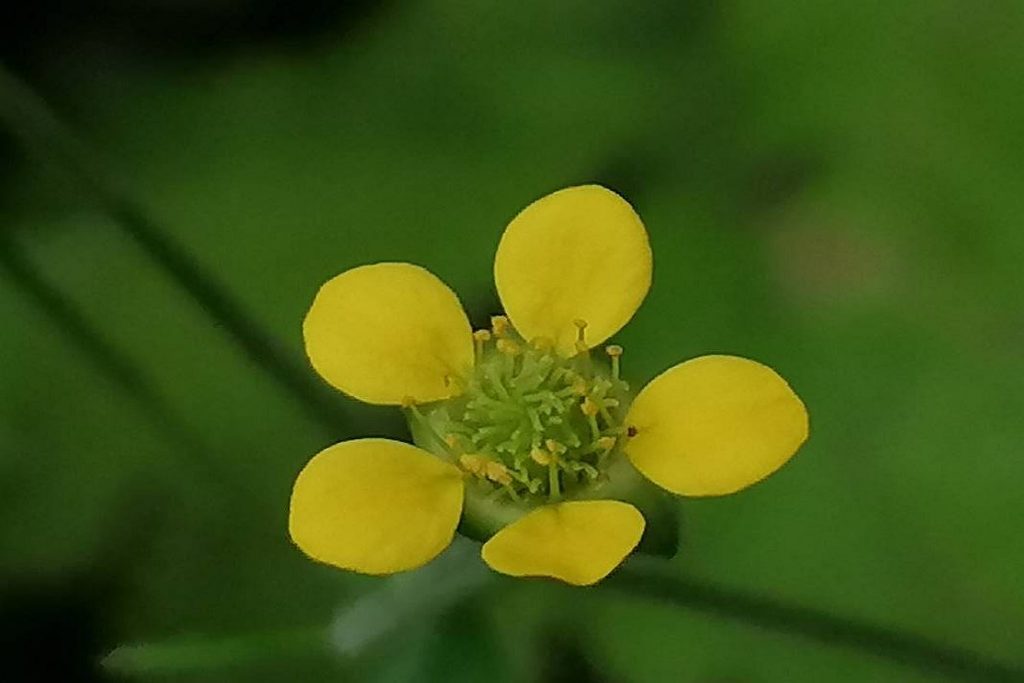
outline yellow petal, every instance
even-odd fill
[[[528,340],[540,337],[555,340],[560,351],[568,356],[575,353],[576,328],[573,323],[577,319],[587,321],[585,342],[590,348],[600,344],[624,326],[634,314],[651,286],[652,257],[646,231],[638,215],[622,197],[600,186],[588,185],[561,190],[533,202],[514,218],[504,232],[497,251],[494,267],[497,289],[505,311],[518,331]]]
[[[483,545],[482,554],[484,561],[496,571],[513,576],[544,576],[557,578],[574,585],[591,585],[604,578],[638,545],[646,523],[640,512],[630,504],[609,500],[565,502],[540,507],[502,529]]]
[[[754,361],[733,356],[711,355],[690,360],[665,371],[642,389],[630,408],[626,424],[637,431],[624,448],[635,466],[654,483],[676,494],[695,496],[721,495],[734,492],[761,480],[781,467],[799,448],[808,437],[808,415],[802,402],[783,379],[770,368]]]
[[[360,439],[336,444],[320,452],[301,471],[294,485],[290,505],[289,528],[291,537],[301,550],[317,561],[367,574],[387,574],[420,567],[448,547],[460,518],[464,493],[462,476],[457,468],[412,445],[385,439]]]
[[[468,371],[473,364],[473,343],[470,325],[456,295],[438,278],[423,268],[408,263],[380,263],[351,269],[328,281],[319,291],[304,321],[303,330],[307,354],[318,373],[333,386],[358,399],[368,403],[399,405],[407,398],[428,402],[450,397],[454,391],[451,379]]]

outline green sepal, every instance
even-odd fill
[[[640,511],[645,520],[645,530],[635,553],[667,558],[674,557],[679,549],[679,523],[678,506],[674,497],[649,481],[639,473],[622,453],[617,453],[618,457],[609,467],[607,485],[595,491],[591,498],[596,499],[612,499],[630,503]]]
[[[650,555],[668,559],[674,557],[679,549],[679,521],[678,506],[674,498],[668,493],[648,484],[648,489],[635,499],[627,501],[634,505],[644,516],[646,522],[645,531],[635,553]]]

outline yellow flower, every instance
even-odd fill
[[[292,540],[313,559],[361,573],[387,574],[422,566],[446,548],[457,530],[485,541],[481,557],[496,571],[515,576],[549,576],[577,585],[595,584],[612,570],[641,543],[652,484],[677,495],[708,496],[732,493],[761,480],[782,466],[808,438],[808,418],[803,403],[776,372],[754,361],[722,354],[695,358],[668,369],[634,395],[620,375],[621,346],[608,346],[605,354],[591,353],[630,320],[651,286],[652,258],[645,227],[631,206],[616,193],[593,185],[563,189],[532,203],[512,220],[501,238],[493,268],[505,315],[493,317],[491,329],[473,331],[455,293],[428,271],[408,263],[381,263],[354,268],[326,282],[317,295],[303,325],[306,349],[313,366],[328,383],[361,401],[404,407],[417,446],[385,439],[362,439],[338,443],[317,454],[299,474],[292,493],[289,524]]]

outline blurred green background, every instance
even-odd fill
[[[404,259],[427,267],[453,286],[478,321],[498,310],[490,274],[494,250],[505,223],[529,201],[565,185],[599,181],[627,196],[647,223],[655,255],[654,287],[644,306],[620,336],[627,374],[638,384],[685,357],[723,351],[759,359],[785,375],[811,409],[812,439],[782,472],[738,496],[680,502],[684,543],[672,570],[924,635],[1006,661],[1020,660],[1024,628],[1020,527],[1024,473],[1024,228],[1024,6],[1018,0],[846,2],[759,0],[659,2],[326,2],[54,0],[23,8],[0,32],[3,59],[124,179],[154,222],[233,295],[315,386],[302,360],[300,321],[320,282],[355,264]],[[324,392],[337,423],[314,419],[94,201],[88,188],[44,147],[29,154],[8,128],[0,136],[0,506],[0,602],[9,680],[36,680],[47,669],[67,680],[97,680],[96,660],[120,643],[217,642],[250,634],[277,634],[245,656],[195,662],[190,650],[132,674],[136,680],[597,681],[944,681],[874,656],[614,593],[522,582],[473,597],[456,610],[415,616],[359,662],[289,644],[290,634],[322,625],[382,582],[315,566],[288,543],[286,504],[295,473],[321,446],[355,435],[405,435],[398,411],[372,409]],[[68,317],[85,322],[106,345],[97,353],[86,330],[68,328]],[[64,298],[40,303],[39,281]]]

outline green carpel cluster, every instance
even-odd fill
[[[578,354],[568,359],[558,354],[551,340],[539,338],[527,343],[512,330],[506,318],[494,317],[492,331],[480,330],[474,335],[476,346],[476,365],[457,398],[447,401],[430,420],[442,437],[454,461],[497,498],[508,497],[515,501],[556,500],[579,493],[582,488],[600,486],[610,457],[626,432],[623,422],[630,398],[628,385],[619,378],[620,347],[610,346],[607,350],[610,362],[592,357],[583,340],[586,323],[579,322]]]

